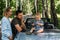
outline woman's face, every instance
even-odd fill
[[[10,17],[12,14],[12,9],[10,9],[10,11],[6,14]]]

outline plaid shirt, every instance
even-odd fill
[[[8,18],[4,17],[3,17],[1,21],[1,27],[2,25],[1,29],[2,35],[2,40],[9,40],[8,37],[11,36],[12,36],[12,32],[10,22]]]
[[[36,31],[41,30],[39,29],[43,29],[43,26],[40,26],[36,24],[40,23],[44,25],[44,22],[41,20],[35,20],[34,24],[36,25],[34,26]]]

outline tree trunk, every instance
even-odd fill
[[[7,0],[6,1],[6,8],[7,6],[8,5]]]
[[[6,8],[10,6],[10,0],[5,0],[6,2]]]
[[[19,7],[18,3],[18,0],[16,0],[16,10],[18,10],[18,5]]]
[[[45,17],[48,18],[49,18],[48,13],[48,0],[44,0],[46,1],[45,4],[46,2],[45,11]]]
[[[19,5],[18,10],[22,10],[22,0],[19,0]]]
[[[58,24],[57,13],[56,15],[55,5],[54,0],[50,0],[51,4],[51,18],[55,26],[59,25]]]
[[[22,10],[22,1],[24,0],[20,0],[20,10]]]
[[[37,0],[35,0],[35,8],[37,14]]]
[[[8,5],[10,8],[10,0],[8,0]]]
[[[19,3],[18,10],[20,10],[20,0],[18,0]]]
[[[37,0],[37,12],[39,12],[39,0]]]
[[[44,4],[45,4],[44,0],[42,0],[42,17],[45,18],[45,8]]]

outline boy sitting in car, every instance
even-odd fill
[[[44,31],[43,29],[44,29],[43,25],[44,25],[43,21],[41,20],[40,13],[37,13],[35,16],[35,20],[32,25],[33,26],[31,30],[30,29],[31,34],[33,31],[37,33],[40,33]]]

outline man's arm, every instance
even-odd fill
[[[19,33],[20,31],[21,33],[22,29],[21,26],[18,24],[16,24],[15,27]]]

